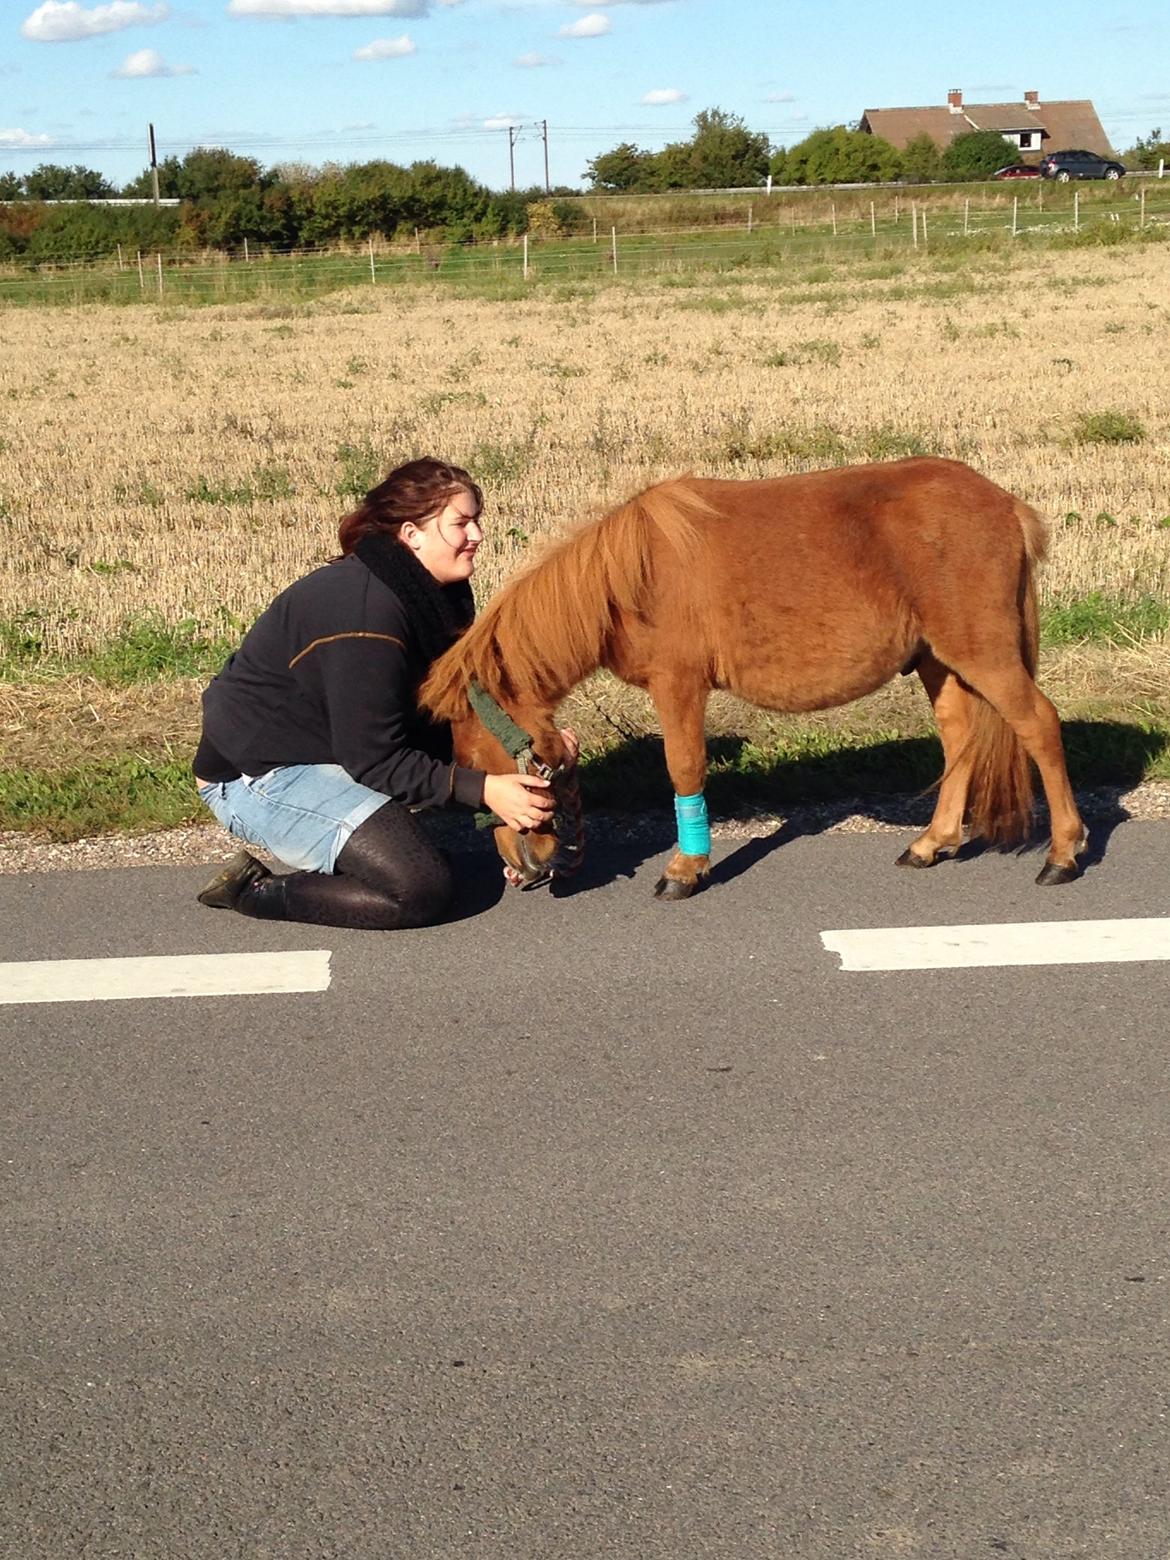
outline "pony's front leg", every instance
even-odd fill
[[[704,791],[707,763],[704,721],[708,687],[698,681],[653,683],[649,690],[661,722],[668,770],[675,792],[675,807],[678,824],[678,844],[655,889],[655,896],[668,901],[690,897],[702,884],[709,871],[710,835]]]

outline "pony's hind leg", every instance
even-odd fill
[[[952,671],[927,651],[920,660],[917,670],[931,704],[943,748],[944,768],[933,815],[927,828],[898,858],[898,866],[927,867],[956,854],[962,843],[964,817],[973,764],[970,740],[975,696]]]
[[[667,901],[690,897],[702,884],[709,871],[709,831],[706,827],[706,809],[703,797],[707,768],[707,757],[704,719],[708,687],[697,679],[674,677],[653,681],[648,690],[657,710],[663,734],[666,762],[676,796],[676,811],[679,815],[680,840],[655,889],[655,896]],[[692,824],[679,809],[686,808],[698,818]]]
[[[1051,836],[1046,862],[1036,880],[1042,887],[1068,882],[1080,875],[1078,859],[1087,847],[1087,831],[1078,810],[1067,771],[1059,718],[1051,701],[1042,693],[1022,663],[1017,668],[972,674],[971,682],[1009,725],[1040,774],[1050,814]]]

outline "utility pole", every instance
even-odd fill
[[[548,128],[546,119],[541,122],[542,127],[544,158],[544,168],[546,196],[551,194],[551,188],[549,172]]]
[[[508,126],[510,177],[510,191],[515,192],[514,152],[516,127],[510,124]]]
[[[149,151],[154,204],[158,207],[160,198],[159,191],[159,183],[154,126],[152,122],[148,126]]]

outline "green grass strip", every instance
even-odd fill
[[[165,678],[212,677],[242,638],[243,626],[230,625],[230,635],[209,635],[191,618],[169,624],[158,614],[145,614],[126,623],[119,633],[87,655],[66,658],[54,655],[46,649],[55,625],[44,615],[33,608],[8,621],[0,621],[0,682],[26,682],[30,677],[53,678],[68,676],[90,677],[109,685],[124,686]]]
[[[941,749],[935,736],[888,731],[857,733],[812,726],[791,729],[767,743],[726,736],[709,740],[710,769],[707,794],[713,815],[772,810],[844,798],[914,794],[931,788],[942,772]],[[144,832],[209,820],[194,791],[189,761],[127,756],[66,769],[35,771],[0,769],[0,831],[38,831],[60,842],[99,834]],[[1145,780],[1170,778],[1170,720],[1134,721],[1103,712],[1101,718],[1066,720],[1063,730],[1070,771],[1075,786],[1133,785]],[[660,737],[639,735],[582,760],[582,793],[587,807],[622,813],[658,811],[669,808],[671,793]]]
[[[57,841],[70,841],[98,834],[147,832],[205,820],[209,816],[195,793],[189,760],[152,760],[129,756],[65,769],[39,771],[0,769],[0,831],[38,831]]]

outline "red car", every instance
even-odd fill
[[[997,169],[990,177],[996,180],[1023,179],[1042,177],[1039,167],[1021,163],[1017,163]]]

